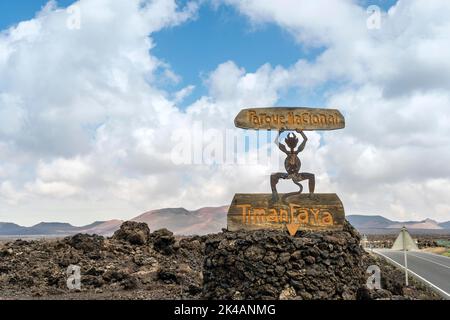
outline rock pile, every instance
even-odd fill
[[[404,275],[402,271],[390,265],[381,259],[366,253],[360,245],[360,235],[347,221],[342,231],[318,233],[303,232],[294,237],[282,232],[265,230],[232,232],[226,232],[208,237],[205,245],[204,280],[203,293],[205,298],[212,299],[296,299],[300,300],[325,299],[363,300],[368,299],[439,299],[438,295],[410,278],[411,287],[404,289]],[[368,290],[366,284],[368,278],[367,267],[377,265],[381,270],[381,289]]]
[[[435,240],[431,239],[418,239],[418,245],[419,249],[428,248],[432,248],[437,247],[439,246],[437,242]]]
[[[360,240],[359,234],[347,223],[343,231],[318,233],[310,233],[306,232],[296,237],[292,237],[285,233],[267,230],[232,232],[226,232],[213,236],[206,241],[204,271],[204,294],[206,298],[215,299],[278,299],[282,298],[313,299],[356,299],[358,290],[366,282],[365,271],[362,258],[365,254],[359,244]]]
[[[183,297],[191,299],[200,297],[202,282],[201,268],[203,261],[203,241],[200,237],[176,239],[170,231],[163,229],[151,233],[146,223],[126,222],[110,239],[99,236],[80,234],[60,240],[48,241],[27,241],[17,240],[0,245],[0,298],[45,297],[56,295],[60,297],[77,293],[67,288],[67,269],[71,264],[81,267],[81,290],[78,294],[85,298],[150,299],[170,299]]]
[[[130,221],[127,221],[122,224],[119,230],[115,232],[112,238],[118,240],[123,240],[128,242],[133,245],[144,245],[148,243],[150,238],[150,231],[148,226],[146,223],[142,223]]]
[[[369,235],[368,240],[371,247],[376,248],[391,248],[398,234],[392,234],[390,235]],[[445,239],[449,236],[436,235],[432,236],[433,235],[413,235],[413,239],[417,242],[419,249],[439,247],[439,245],[436,239]]]
[[[154,249],[163,254],[168,255],[173,254],[176,249],[178,249],[178,246],[174,246],[175,244],[175,239],[172,232],[166,229],[162,229],[154,232],[151,237],[153,243]]]
[[[0,299],[30,298],[57,299],[203,299],[369,299],[437,298],[429,290],[412,287],[405,289],[403,285],[403,272],[365,253],[359,245],[359,235],[348,223],[342,232],[316,233],[305,233],[293,238],[280,231],[226,232],[214,235],[177,238],[170,231],[163,229],[151,233],[146,223],[125,222],[112,238],[81,234],[59,240],[20,241],[0,242]],[[364,288],[367,265],[378,264],[382,270],[382,290],[370,291]],[[75,291],[67,287],[68,267],[74,265],[81,268],[81,289]]]

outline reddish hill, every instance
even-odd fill
[[[424,219],[426,220],[415,222],[416,221],[402,222],[397,222],[389,226],[389,228],[400,228],[404,226],[409,229],[421,229],[434,230],[438,230],[445,229],[439,225],[439,223],[431,219]]]
[[[80,233],[95,234],[107,236],[113,235],[112,234],[121,227],[119,226],[124,222],[121,220],[108,220],[110,221],[101,222],[100,224],[96,225],[93,227],[86,228],[79,231]]]
[[[183,235],[201,235],[220,232],[222,228],[226,228],[226,215],[228,210],[228,206],[223,206],[221,207],[207,207],[192,211],[189,211],[183,208],[169,208],[149,211],[131,220],[143,223],[144,222],[148,224],[151,230],[156,230],[162,228],[166,228],[172,231],[176,234]]]

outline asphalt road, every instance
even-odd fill
[[[450,258],[430,253],[411,251],[407,253],[407,258],[408,270],[411,271],[411,275],[415,276],[432,287],[442,295],[448,299],[450,299]],[[391,263],[394,261],[398,264],[404,267],[404,255],[403,251],[397,251],[385,249],[374,249],[374,252],[382,256],[389,258]]]

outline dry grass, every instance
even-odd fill
[[[443,253],[447,252],[447,248],[443,247],[429,247],[431,248],[427,248],[421,249],[421,251],[431,253],[438,254],[442,255]]]
[[[420,251],[431,253],[442,255],[450,257],[450,249],[445,247],[433,247],[429,248],[425,248]]]

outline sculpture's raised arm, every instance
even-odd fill
[[[282,129],[280,129],[276,137],[274,142],[278,147],[280,150],[286,154],[288,154],[288,151],[285,145],[279,141],[280,135],[286,130]]]
[[[297,150],[296,153],[298,153],[304,150],[305,147],[308,140],[307,136],[304,134],[303,130],[301,130],[297,129],[296,132],[302,135],[303,139],[303,142],[302,143]]]

